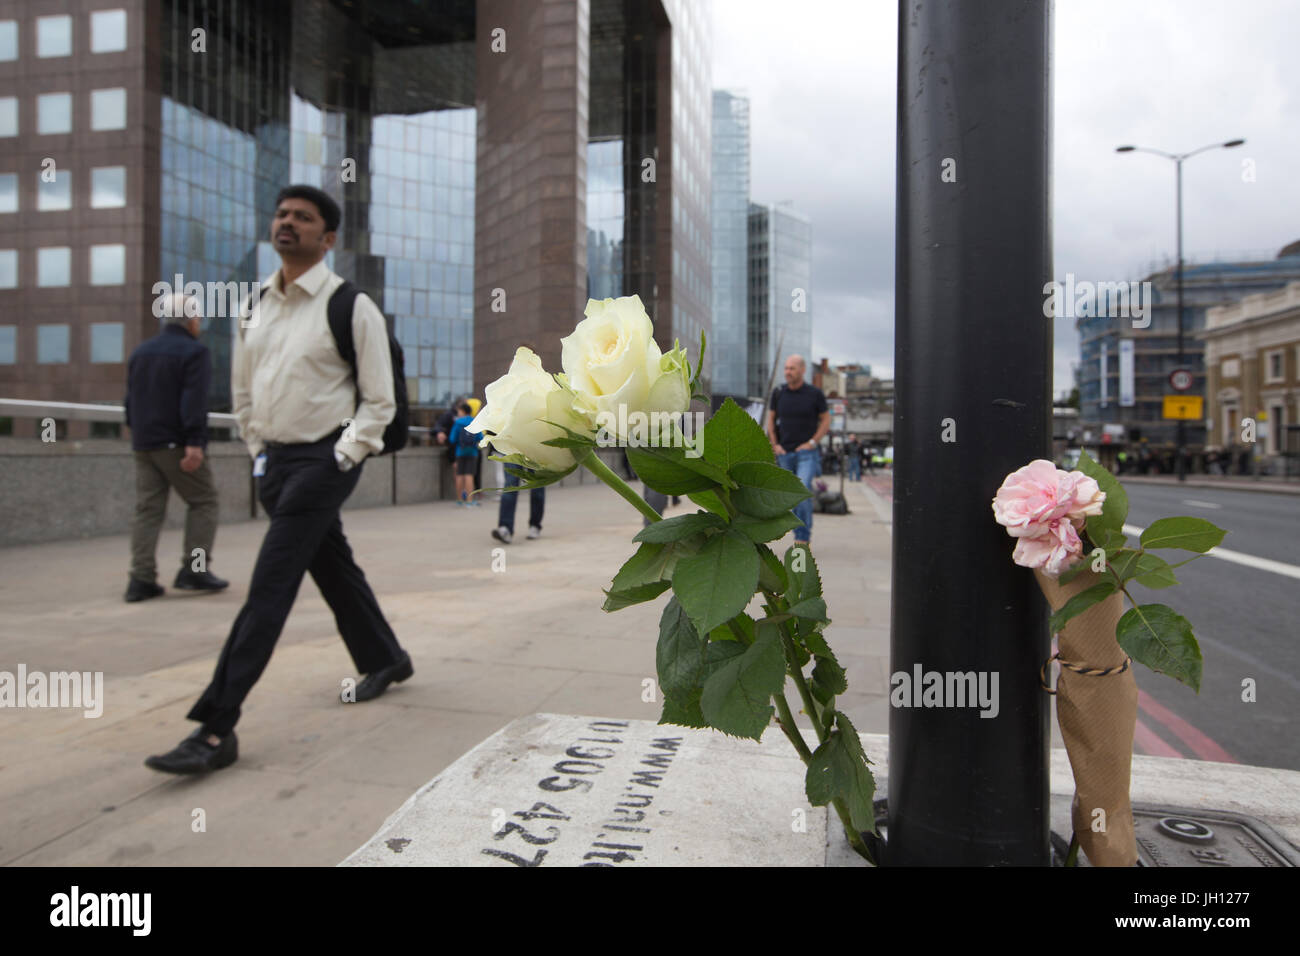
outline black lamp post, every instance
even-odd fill
[[[1152,153],[1174,161],[1176,165],[1177,215],[1177,363],[1180,368],[1184,361],[1183,324],[1183,264],[1182,241],[1182,164],[1185,159],[1202,152],[1216,148],[1231,148],[1244,144],[1245,139],[1235,139],[1226,142],[1210,144],[1183,154],[1173,154],[1154,149],[1129,145],[1117,147],[1116,151],[1121,153],[1137,151]],[[1185,453],[1185,427],[1183,418],[1177,420],[1177,432],[1176,471],[1179,481],[1185,481],[1186,472]]]

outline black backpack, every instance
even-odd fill
[[[405,447],[408,439],[409,415],[409,401],[404,372],[404,355],[401,345],[389,330],[387,334],[391,358],[395,406],[395,415],[383,432],[383,449],[379,454],[389,454]],[[352,334],[352,319],[355,301],[361,290],[346,278],[330,297],[327,307],[328,322],[340,354],[352,367],[355,382],[357,375],[356,357]]]

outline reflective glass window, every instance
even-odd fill
[[[110,88],[91,91],[91,129],[97,131],[104,130],[125,129],[127,104],[125,88]]]
[[[71,255],[71,247],[45,247],[37,250],[37,286],[42,287],[58,287],[70,285]]]
[[[126,205],[126,173],[124,165],[111,167],[97,167],[92,170],[91,201],[92,208],[118,208]]]
[[[125,283],[125,246],[121,244],[107,244],[105,245],[91,245],[90,250],[90,285],[120,285]]]
[[[43,174],[38,176],[37,207],[39,211],[53,211],[70,209],[72,204],[71,197],[71,173],[65,169],[58,169],[51,180]]]
[[[17,97],[0,97],[0,137],[7,137],[16,136],[18,132],[18,106]]]
[[[72,93],[50,93],[37,95],[37,132],[42,135],[68,133],[72,130]]]
[[[37,325],[37,364],[63,364],[69,362],[69,351],[70,327],[66,324]]]
[[[90,327],[91,334],[90,359],[91,363],[119,363],[123,361],[123,353],[124,327],[123,323],[92,323]]]
[[[0,326],[0,365],[11,365],[16,363],[16,325]]]
[[[72,17],[67,15],[38,17],[36,21],[37,56],[41,58],[68,56],[72,51]]]
[[[17,20],[0,20],[0,62],[13,61],[18,59],[18,31]]]
[[[9,249],[0,251],[0,289],[8,289],[17,288],[17,269],[18,255],[17,250]]]
[[[0,174],[0,213],[9,213],[18,211],[18,177],[16,173]]]
[[[125,9],[93,11],[90,18],[91,30],[91,53],[101,53],[123,51],[127,49],[127,18]]]

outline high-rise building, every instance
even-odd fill
[[[715,90],[713,94],[712,265],[713,272],[711,361],[714,395],[750,396],[748,373],[748,310],[747,287],[748,257],[748,222],[750,187],[750,139],[748,98],[729,91]]]
[[[1145,445],[1172,448],[1176,441],[1177,421],[1163,419],[1163,396],[1174,393],[1168,378],[1178,366],[1176,269],[1170,268],[1149,276],[1153,301],[1146,316],[1115,318],[1105,314],[1076,318],[1080,339],[1080,364],[1077,374],[1080,397],[1079,429],[1084,447]],[[1208,308],[1234,303],[1248,295],[1279,289],[1300,277],[1300,247],[1288,247],[1273,260],[1184,263],[1183,367],[1192,373],[1193,381],[1187,395],[1206,396],[1203,332]],[[1185,422],[1185,442],[1193,452],[1207,444],[1205,420]],[[1091,311],[1107,313],[1106,303]]]
[[[116,0],[77,0],[59,7],[30,0],[0,7],[0,56],[0,396],[57,401],[120,402],[129,352],[159,329],[153,307],[161,285],[200,283],[209,316],[204,335],[215,356],[212,407],[228,407],[232,318],[247,287],[279,266],[267,241],[276,192],[293,181],[319,186],[339,200],[344,218],[329,265],[358,283],[379,305],[405,350],[408,391],[416,406],[438,407],[501,376],[520,340],[536,343],[548,368],[559,370],[559,339],[580,320],[587,297],[639,293],[654,320],[660,345],[697,344],[710,313],[710,7],[686,0],[365,0]]]
[[[811,226],[809,220],[788,204],[766,205],[751,203],[749,207],[748,332],[748,393],[753,396],[766,398],[773,369],[777,369],[776,382],[782,381],[780,370],[786,356],[797,353],[805,359],[811,377],[812,319],[811,276]]]

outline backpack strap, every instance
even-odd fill
[[[361,290],[346,278],[332,294],[327,305],[328,324],[341,357],[351,365],[355,382],[357,375],[356,356],[352,330],[352,321],[355,302]]]

